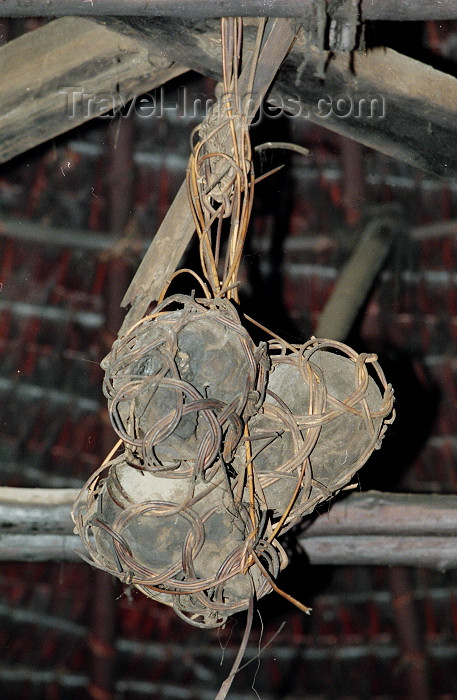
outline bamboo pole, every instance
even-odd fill
[[[364,303],[378,273],[381,269],[390,250],[396,227],[392,217],[382,216],[372,220],[365,228],[350,258],[344,267],[330,298],[320,316],[319,322],[314,334],[319,338],[329,338],[333,340],[344,341],[349,333],[356,318]]]

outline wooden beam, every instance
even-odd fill
[[[79,494],[79,489],[64,488],[60,489],[0,487],[0,534],[54,533],[69,534],[73,531],[73,524],[70,514],[71,505]]]
[[[97,232],[89,230],[48,226],[38,222],[27,219],[19,219],[0,216],[0,239],[9,238],[20,241],[27,241],[32,243],[57,246],[75,249],[81,249],[100,252],[110,255],[118,240],[109,232]],[[135,241],[135,245],[142,248],[147,244],[141,240]]]
[[[411,536],[457,536],[457,496],[441,494],[403,494],[369,491],[364,493],[351,493],[345,496],[341,495],[332,502],[322,504],[319,508],[322,512],[306,518],[303,522],[302,538],[306,540],[311,537],[356,536],[390,536],[394,537]],[[0,532],[20,533],[59,532],[70,535],[74,526],[68,513],[80,489],[31,488],[0,487]]]
[[[8,43],[0,48],[0,102],[2,109],[0,117],[0,163],[49,139],[65,132],[97,116],[122,106],[135,96],[160,85],[187,70],[143,42],[139,43],[132,38],[84,18],[66,17],[51,22]]]
[[[322,513],[313,520],[304,532],[304,537],[362,535],[409,536],[432,535],[453,536],[457,537],[457,496],[442,494],[417,494],[387,493],[375,491],[370,491],[363,493],[354,493],[338,498],[328,510],[324,504],[320,506]]]
[[[390,49],[378,48],[365,53],[330,55],[307,43],[305,35],[300,33],[278,75],[268,101],[291,118],[309,120],[413,166],[440,176],[457,177],[457,149],[453,147],[457,140],[457,79],[420,62],[400,54]],[[157,19],[152,22],[134,18],[109,20],[141,40],[149,40],[165,54],[197,71],[218,79],[221,70],[219,22],[208,20],[202,23],[181,20]],[[254,26],[249,34],[249,26],[245,32],[245,41],[248,45],[253,42]]]
[[[457,17],[457,6],[454,0],[362,0],[361,5],[361,16],[362,20],[412,21],[420,21],[454,19]]]
[[[218,79],[221,71],[219,22],[209,20],[203,23],[158,18],[152,22],[141,18],[106,19],[98,21],[74,17],[57,20],[0,48],[0,63],[8,67],[0,81],[0,98],[3,108],[0,124],[0,163],[109,109],[111,99],[119,106],[123,100],[154,87],[184,71],[183,65]],[[389,49],[376,49],[366,53],[342,54],[332,57],[307,44],[304,35],[300,35],[277,77],[269,101],[296,119],[307,119],[379,151],[436,175],[457,177],[457,150],[451,146],[457,142],[457,79]],[[253,45],[254,27],[245,32],[247,48]],[[76,114],[68,119],[68,109],[72,113],[74,88],[79,89],[75,94]],[[90,96],[85,102],[79,98],[82,92]],[[321,68],[326,60],[327,66],[324,75]]]
[[[430,494],[391,494],[372,491],[360,494],[354,493],[334,503],[328,512],[317,517],[305,531],[299,540],[311,564],[360,565],[386,565],[417,566],[445,570],[457,567],[457,496]]]
[[[3,0],[0,4],[0,16],[11,17],[83,15],[87,16],[102,15],[128,15],[140,17],[162,16],[200,19],[226,16],[269,17],[303,17],[304,13],[314,5],[316,0],[220,0],[216,2],[212,0],[33,0],[33,3],[14,0]],[[360,0],[360,14],[362,20],[405,20],[412,21],[457,19],[457,7],[454,0],[380,0]]]
[[[55,561],[81,561],[80,554],[85,554],[85,547],[78,535],[55,533],[25,534],[10,533],[4,534],[0,533],[0,561],[32,562]]]
[[[402,565],[438,569],[442,571],[457,567],[457,537],[433,536],[334,535],[316,537],[309,536],[300,539],[299,543],[313,565]],[[42,533],[36,534],[0,533],[0,561],[81,561],[80,554],[85,554],[85,547],[77,535],[58,533]]]
[[[416,537],[374,536],[352,535],[344,536],[312,537],[300,540],[300,543],[307,555],[310,563],[314,565],[355,565],[376,566],[380,565],[393,566],[407,566],[422,567],[444,571],[457,568],[457,538],[453,537],[425,536],[421,535]]]
[[[328,338],[342,342],[346,340],[360,310],[363,306],[376,278],[384,263],[390,250],[394,235],[398,230],[398,222],[386,212],[368,223],[361,235],[349,259],[345,264],[331,295],[321,313],[314,335],[319,338]]]
[[[328,510],[326,504],[321,504],[322,514],[309,517],[303,521],[304,530],[299,539],[312,564],[330,564],[405,565],[444,569],[457,567],[457,495],[395,494],[371,491],[364,493],[353,493],[344,498],[337,498]],[[0,560],[20,561],[79,560],[78,552],[85,551],[78,537],[72,535],[73,527],[70,517],[70,509],[79,489],[26,489],[2,487],[0,491]]]

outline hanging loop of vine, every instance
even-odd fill
[[[240,94],[238,78],[239,74],[242,36],[242,18],[224,18],[221,22],[223,79],[216,89],[217,101],[205,119],[193,132],[191,138],[191,153],[186,176],[189,201],[199,239],[202,271],[209,284],[214,297],[225,296],[238,302],[237,284],[239,268],[252,207],[254,191],[254,175],[248,121],[244,110],[249,101],[249,94]],[[265,23],[261,21],[251,62],[251,78],[248,82],[251,91]]]

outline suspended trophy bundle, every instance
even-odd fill
[[[248,126],[238,85],[241,20],[222,20],[223,80],[214,109],[195,131],[187,176],[188,197],[199,241],[203,277],[187,269],[198,281],[200,292],[192,296],[167,296],[165,288],[154,311],[120,335],[102,364],[105,373],[104,388],[112,424],[119,438],[117,448],[89,480],[75,504],[73,518],[93,563],[156,600],[172,606],[178,615],[193,625],[209,628],[222,625],[232,613],[253,607],[253,601],[278,588],[275,580],[288,561],[278,537],[321,502],[346,485],[380,443],[388,423],[392,421],[393,393],[374,355],[359,354],[341,343],[313,338],[297,347],[265,332],[265,342],[256,347],[246,327],[238,305],[238,273],[253,200],[254,176]],[[257,53],[263,38],[259,29]]]

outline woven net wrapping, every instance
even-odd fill
[[[292,347],[277,341],[268,342],[268,352],[271,364],[265,400],[259,412],[249,420],[248,424],[259,494],[263,495],[263,507],[270,512],[273,523],[280,521],[282,533],[312,511],[316,505],[344,487],[375,449],[379,448],[387,426],[393,419],[393,392],[374,354],[359,354],[343,343],[312,338],[303,345]]]
[[[256,347],[240,321],[234,306],[226,299],[199,300],[177,295],[167,300],[115,344],[103,364],[106,373],[104,385],[112,423],[123,443],[122,455],[102,466],[88,482],[75,506],[73,517],[93,563],[162,602],[173,606],[178,615],[195,625],[211,628],[223,624],[230,614],[247,608],[252,597],[260,598],[271,590],[273,580],[288,561],[277,536],[347,483],[380,442],[392,414],[393,394],[374,355],[359,355],[343,344],[313,339],[298,348],[275,341]]]
[[[195,478],[211,479],[209,470],[220,453],[228,463],[243,431],[243,419],[256,412],[263,401],[266,384],[268,361],[264,347],[256,348],[247,331],[241,324],[234,306],[225,299],[196,301],[183,295],[174,295],[158,306],[153,316],[141,322],[123,338],[117,340],[101,365],[105,370],[104,390],[114,428],[126,447],[126,453],[131,463],[153,471],[169,471],[180,466],[182,460],[193,460],[189,470]],[[182,308],[168,310],[177,305]]]

